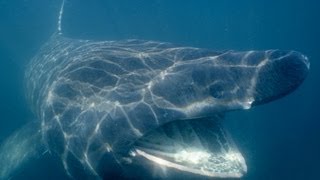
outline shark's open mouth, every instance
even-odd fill
[[[201,119],[183,120],[174,121],[164,125],[153,131],[148,133],[136,142],[134,148],[132,155],[141,162],[146,160],[151,162],[156,166],[164,167],[168,169],[173,169],[184,172],[209,177],[241,177],[247,172],[247,167],[244,158],[237,148],[228,134],[223,128],[219,120],[215,120],[202,118]]]

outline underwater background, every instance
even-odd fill
[[[244,111],[228,113],[225,124],[246,160],[249,172],[241,179],[319,179],[320,159],[320,120],[319,116],[320,100],[320,1],[314,0],[270,0],[266,1],[246,0],[241,1],[229,0],[82,0],[66,0],[62,26],[64,35],[75,38],[101,40],[142,39],[169,42],[182,45],[208,48],[218,50],[261,50],[272,49],[297,50],[308,56],[311,64],[310,72],[304,83],[293,93],[279,100]],[[36,119],[32,113],[25,97],[24,80],[24,72],[27,64],[40,47],[56,29],[58,13],[61,4],[61,0],[0,0],[0,143],[13,132],[28,122]],[[68,179],[60,164],[49,158],[44,157],[45,163],[31,162],[15,175],[14,179]]]

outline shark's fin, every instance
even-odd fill
[[[62,2],[60,8],[58,19],[57,30],[59,35],[63,34],[62,33],[62,21],[64,9],[65,0],[62,0]]]
[[[21,166],[31,159],[35,159],[39,157],[46,152],[46,146],[41,142],[42,135],[41,135],[39,123],[34,122],[30,122],[15,132],[3,142],[1,143],[0,148],[0,179],[10,179],[13,175],[13,173],[17,172]]]

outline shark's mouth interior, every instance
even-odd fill
[[[140,158],[144,161],[152,162],[153,165],[163,167],[161,168],[173,169],[184,172],[209,177],[241,177],[247,172],[247,167],[244,158],[237,148],[228,134],[223,128],[219,120],[200,118],[202,119],[180,120],[168,123],[149,133],[148,133],[136,142],[134,148],[132,155],[136,158]]]

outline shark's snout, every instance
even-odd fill
[[[308,58],[304,55],[298,52],[294,51],[284,51],[274,50],[268,55],[268,59],[265,65],[261,67],[260,71],[258,75],[256,87],[255,92],[255,104],[260,104],[268,102],[282,97],[288,94],[296,89],[303,81],[306,77],[310,68],[310,64]]]

